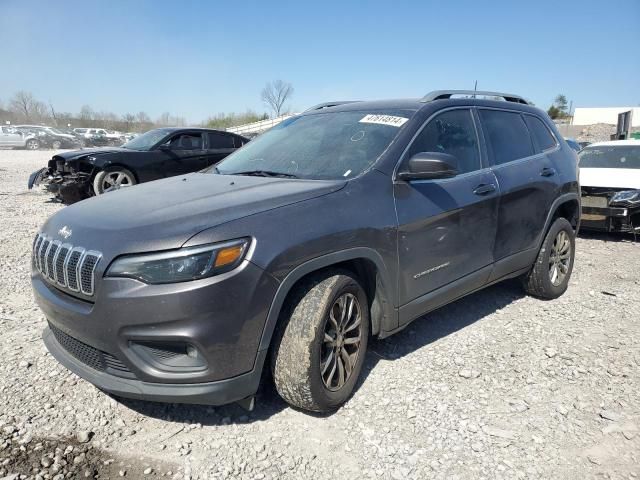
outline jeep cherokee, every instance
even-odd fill
[[[418,99],[335,103],[286,120],[206,171],[156,181],[82,201],[51,216],[34,240],[32,281],[36,299],[49,322],[42,336],[51,354],[67,368],[106,391],[124,397],[172,402],[220,404],[236,401],[252,403],[264,369],[270,368],[278,392],[289,404],[312,411],[332,411],[348,399],[360,374],[369,338],[389,336],[430,311],[503,279],[521,277],[526,292],[550,300],[566,291],[574,262],[574,240],[581,214],[576,154],[567,145],[547,115],[519,96],[492,92],[438,91]]]

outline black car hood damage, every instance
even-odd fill
[[[136,151],[120,147],[101,147],[99,148],[87,148],[79,150],[75,150],[67,152],[62,152],[55,155],[53,159],[58,158],[67,161],[79,159],[79,158],[89,156],[96,156],[109,154],[122,153],[131,153]]]
[[[343,180],[333,181],[305,180],[194,173],[160,180],[123,189],[88,199],[65,208],[50,218],[43,227],[42,233],[57,240],[90,249],[100,250],[107,259],[122,254],[178,248],[194,235],[206,229],[248,216],[310,199],[337,191],[347,183]],[[58,233],[65,225],[73,234],[65,239]]]

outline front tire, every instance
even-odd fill
[[[39,149],[40,145],[38,140],[34,139],[31,139],[27,141],[25,145],[25,148],[29,150],[35,150]]]
[[[525,291],[529,294],[544,299],[555,299],[562,295],[567,289],[573,267],[575,254],[575,232],[569,221],[564,218],[557,218],[551,226],[544,240],[535,262],[531,270],[523,279]]]
[[[272,373],[277,391],[286,402],[301,409],[318,412],[329,412],[339,407],[349,398],[358,379],[365,357],[370,325],[369,310],[366,293],[356,279],[348,272],[335,270],[311,278],[296,289],[284,309],[281,325],[277,333],[271,360]]]
[[[97,173],[94,179],[93,184],[94,193],[98,195],[123,188],[132,186],[137,183],[134,174],[127,169],[120,167],[111,167]]]

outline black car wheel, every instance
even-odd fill
[[[56,140],[52,142],[52,148],[56,150],[60,149],[62,147],[62,143],[60,141]]]
[[[39,141],[35,139],[29,139],[26,143],[25,147],[29,150],[37,150],[40,146]]]
[[[366,293],[351,273],[335,270],[312,278],[296,290],[285,308],[272,353],[272,371],[275,384],[279,395],[291,405],[307,410],[321,412],[331,411],[344,403],[350,396],[360,373],[366,352],[369,330],[369,311]]]
[[[564,218],[557,218],[550,227],[532,269],[523,279],[525,290],[531,295],[545,299],[554,299],[562,295],[567,289],[573,268],[575,252],[575,232],[569,221]]]
[[[111,167],[97,173],[93,182],[94,193],[98,195],[123,188],[129,187],[134,185],[137,183],[134,175],[131,171],[121,167]]]

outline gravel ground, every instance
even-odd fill
[[[466,298],[429,315],[394,337],[372,343],[361,382],[349,404],[330,416],[312,416],[287,407],[269,387],[262,391],[255,410],[249,413],[234,405],[216,408],[115,400],[67,371],[48,355],[39,337],[46,320],[33,301],[29,280],[29,258],[32,239],[45,218],[63,206],[50,202],[46,193],[26,191],[27,174],[45,164],[52,152],[0,151],[0,394],[0,478],[188,478],[295,479],[306,478],[455,479],[537,479],[640,478],[640,244],[616,236],[585,235],[577,240],[576,265],[568,293],[551,303],[525,297],[516,282],[506,282]]]

